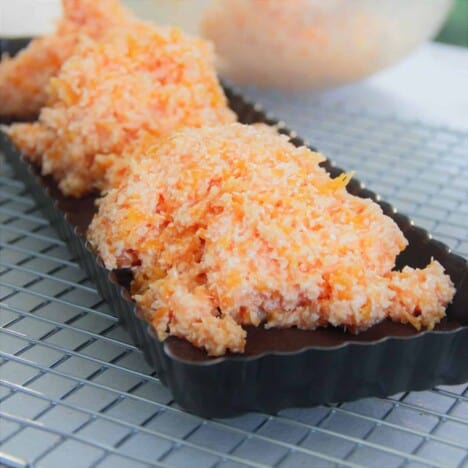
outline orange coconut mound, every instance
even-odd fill
[[[388,318],[430,328],[441,318],[454,293],[453,285],[436,261],[424,270],[405,269],[400,273],[393,271],[396,256],[408,243],[397,226],[373,201],[350,195],[345,188],[350,176],[343,175],[332,180],[319,164],[324,158],[304,147],[296,148],[286,138],[261,128],[233,124],[197,130],[186,128],[166,138],[139,161],[131,164],[127,179],[100,200],[98,213],[90,225],[88,238],[108,269],[132,267],[135,275],[132,290],[134,298],[161,339],[173,335],[184,338],[213,355],[223,355],[226,351],[243,352],[247,335],[241,325],[311,328],[331,324],[358,332]]]
[[[31,159],[42,163],[43,174],[53,174],[65,195],[80,197],[95,189],[103,190],[106,186],[106,174],[118,158],[123,157],[137,145],[159,137],[179,127],[207,125],[235,121],[234,113],[228,109],[226,99],[220,86],[213,66],[214,56],[211,46],[206,41],[185,36],[175,28],[160,28],[141,22],[134,22],[107,41],[99,42],[84,38],[74,54],[63,66],[57,77],[50,81],[51,105],[42,109],[38,124],[16,124],[10,128],[9,133],[13,140]],[[51,144],[44,150],[44,144],[47,140]]]
[[[85,34],[96,39],[104,39],[112,29],[120,27],[133,17],[117,0],[62,0],[63,17],[58,22],[55,33],[34,40],[14,58],[4,57],[0,65],[0,115],[21,118],[36,116],[48,100],[48,90],[47,86],[50,78],[56,75],[62,65],[73,53],[77,45],[80,34]]]

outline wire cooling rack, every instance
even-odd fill
[[[0,462],[9,466],[70,467],[96,466],[112,468],[150,466],[231,468],[245,466],[309,467],[348,466],[410,467],[437,466],[468,467],[468,386],[439,387],[430,391],[405,393],[382,399],[371,398],[349,403],[303,409],[287,409],[274,416],[256,413],[225,420],[204,420],[186,413],[174,404],[170,394],[153,373],[79,267],[8,166],[2,161],[0,177],[0,216],[1,220],[0,259],[0,417]],[[374,117],[312,103],[299,107],[288,99],[274,98],[264,104],[344,168],[356,170],[359,178],[459,253],[468,257],[468,134],[422,124]]]

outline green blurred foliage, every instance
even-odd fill
[[[443,28],[435,39],[436,41],[468,47],[468,0],[457,0]]]

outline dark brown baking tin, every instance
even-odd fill
[[[7,54],[12,57],[13,56],[27,45],[32,39],[28,37],[4,38],[0,38],[0,55]]]
[[[417,332],[409,326],[386,321],[359,335],[352,335],[333,328],[310,331],[293,329],[281,330],[248,329],[246,355],[230,355],[219,358],[211,358],[184,340],[173,338],[160,342],[140,315],[129,295],[130,272],[124,270],[109,272],[88,246],[84,234],[94,212],[94,197],[76,200],[63,197],[51,177],[41,177],[39,169],[26,162],[3,133],[0,140],[1,149],[20,177],[24,181],[45,214],[96,283],[100,293],[110,304],[161,379],[171,390],[177,403],[189,411],[205,417],[233,416],[248,411],[274,412],[289,406],[307,406],[344,401],[370,396],[384,396],[403,391],[427,389],[439,384],[458,384],[468,381],[468,265],[465,259],[451,253],[445,245],[430,238],[427,232],[413,225],[408,218],[398,213],[387,203],[378,201],[384,211],[396,221],[409,241],[409,247],[397,258],[397,268],[407,265],[415,267],[425,266],[433,257],[441,262],[458,289],[454,301],[447,309],[447,318],[433,331]],[[231,90],[225,89],[231,106],[243,123],[263,122],[273,125],[278,123]],[[348,191],[358,196],[378,199],[373,192],[363,189],[358,181],[352,180]],[[323,165],[334,177],[343,171],[327,161]],[[292,138],[293,144],[302,145],[301,139]],[[280,131],[290,134],[283,126]]]

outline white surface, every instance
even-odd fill
[[[417,51],[395,66],[360,82],[318,95],[291,96],[295,99],[318,99],[328,105],[340,105],[358,110],[404,118],[414,119],[461,129],[468,130],[468,48],[435,43],[428,43],[421,47]]]
[[[47,33],[53,31],[54,24],[54,20],[60,15],[61,9],[59,0],[0,0],[0,36],[7,36],[11,37],[29,35],[38,35]]]

